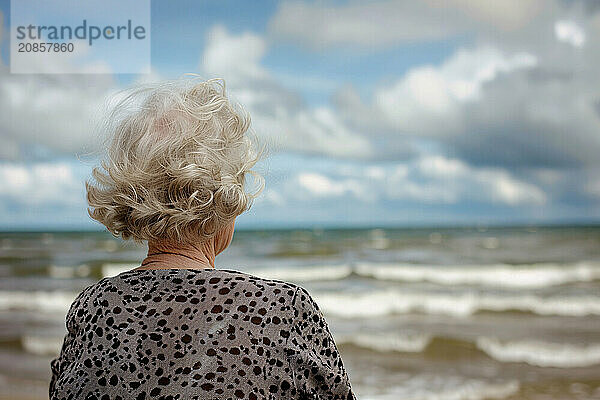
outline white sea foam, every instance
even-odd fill
[[[518,392],[520,386],[518,382],[514,380],[508,381],[488,382],[483,380],[466,378],[455,376],[445,376],[424,374],[410,377],[403,379],[400,375],[397,380],[399,383],[395,386],[384,389],[377,388],[377,393],[360,397],[366,400],[394,400],[398,399],[409,400],[468,400],[501,399],[508,397]]]
[[[600,344],[593,344],[585,346],[565,343],[558,343],[530,340],[512,341],[502,342],[496,338],[481,337],[476,340],[477,347],[496,360],[503,362],[522,362],[541,367],[556,367],[560,368],[583,367],[600,364]]]
[[[32,354],[41,355],[57,355],[60,351],[63,341],[63,337],[57,336],[38,336],[26,335],[21,338],[21,342],[23,347],[25,351]]]
[[[492,265],[448,266],[438,266],[395,263],[391,264],[371,263],[360,263],[355,267],[355,272],[362,276],[383,280],[393,280],[409,282],[429,282],[438,284],[449,285],[463,284],[513,288],[538,288],[577,282],[589,282],[600,279],[600,263],[594,262],[580,262],[571,264],[564,264],[546,263],[511,265],[502,264]]]
[[[0,310],[21,310],[36,311],[42,313],[47,312],[65,314],[78,293],[65,291],[0,291]]]
[[[353,273],[365,277],[384,281],[415,282],[428,282],[443,285],[455,285],[459,284],[520,289],[539,288],[579,282],[591,282],[600,279],[600,263],[589,261],[568,264],[546,263],[511,265],[506,264],[445,266],[437,265],[426,265],[403,263],[357,263],[354,267],[346,264],[338,265],[325,265],[295,266],[275,268],[251,268],[247,272],[266,278],[294,281],[308,281],[341,280],[347,278]],[[133,267],[127,264],[106,264],[104,268],[105,276],[113,275]]]
[[[315,292],[313,296],[325,313],[348,318],[359,317],[376,317],[394,314],[418,313],[447,315],[454,316],[468,316],[480,311],[516,311],[529,312],[542,315],[575,316],[600,315],[600,298],[596,296],[560,296],[544,297],[531,294],[516,293],[502,295],[498,294],[474,292],[447,293],[433,292],[411,292],[389,289],[361,293]]]
[[[600,344],[578,345],[571,343],[563,343],[547,342],[527,339],[510,341],[503,341],[493,337],[479,337],[476,341],[476,346],[485,353],[500,362],[521,362],[540,367],[553,367],[562,368],[585,367],[600,364]],[[364,348],[380,352],[413,352],[418,353],[424,351],[434,338],[430,335],[417,333],[411,334],[381,333],[359,333],[355,334],[335,335],[337,344],[352,344]]]
[[[104,263],[101,268],[103,277],[112,277],[124,272],[128,271],[138,266],[133,263]]]
[[[349,265],[326,265],[324,266],[309,266],[301,267],[249,269],[248,272],[264,278],[271,279],[295,281],[312,281],[335,280],[340,280],[345,278],[351,274],[352,270]]]
[[[49,265],[47,269],[49,277],[60,279],[67,279],[79,277],[85,277],[89,276],[91,272],[91,267],[85,264],[77,266],[67,266],[53,265]]]
[[[407,334],[403,335],[390,333],[356,333],[358,334],[336,335],[335,339],[337,344],[353,344],[357,346],[381,352],[397,351],[398,352],[420,352],[424,350],[431,341],[431,336],[424,334]]]

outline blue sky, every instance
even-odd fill
[[[177,77],[186,72],[225,78],[230,94],[251,112],[254,131],[268,147],[268,157],[256,167],[266,178],[266,189],[249,212],[239,217],[238,227],[308,226],[463,225],[526,223],[598,222],[600,215],[600,78],[596,72],[600,63],[600,12],[593,2],[573,1],[518,0],[466,2],[344,1],[327,2],[152,1],[152,75],[11,75],[8,70],[9,1],[0,0],[3,21],[0,75],[0,229],[80,229],[101,228],[86,215],[84,183],[96,161],[86,153],[96,151],[102,133],[93,128],[104,98],[115,90],[137,82]]]

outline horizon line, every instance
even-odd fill
[[[345,225],[323,224],[312,224],[292,225],[288,226],[282,225],[273,225],[261,227],[256,226],[250,227],[236,227],[236,232],[245,232],[295,230],[371,230],[375,229],[402,230],[440,229],[444,230],[459,229],[493,229],[530,228],[600,228],[600,221],[550,221],[548,222],[515,222],[499,223],[495,222],[485,223],[472,223],[458,224],[454,223],[442,224],[431,224],[427,223],[421,224],[359,224]],[[104,233],[111,234],[107,229],[82,228],[77,229],[71,228],[41,228],[11,229],[6,229],[0,228],[0,234],[21,233]]]

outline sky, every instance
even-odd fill
[[[141,82],[174,78],[192,72],[207,78],[224,77],[229,94],[251,113],[253,130],[268,150],[256,169],[266,179],[266,188],[249,211],[238,218],[238,228],[380,226],[593,223],[600,222],[600,23],[600,3],[593,1],[541,0],[305,1],[151,1],[152,73],[145,75],[118,74],[58,75],[10,75],[8,67],[9,1],[0,0],[2,18],[0,51],[0,230],[29,229],[103,229],[87,215],[84,182],[97,162],[91,154],[97,151],[103,133],[96,129],[102,104],[118,89]]]

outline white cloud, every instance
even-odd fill
[[[26,74],[22,75],[10,74],[7,67],[0,65],[0,130],[2,131],[0,149],[0,158],[17,160],[26,154],[33,147],[44,147],[62,154],[94,150],[93,146],[99,142],[95,127],[105,96],[116,88],[112,75],[62,75]]]
[[[524,52],[507,55],[494,48],[486,46],[472,50],[460,49],[438,67],[429,65],[416,67],[408,71],[406,75],[388,87],[382,87],[374,93],[373,114],[378,116],[399,131],[410,134],[439,136],[447,134],[449,128],[460,129],[460,112],[464,103],[481,100],[483,85],[496,79],[502,74],[507,74],[515,70],[533,68],[536,64],[536,57]],[[353,119],[360,118],[370,112],[359,112],[358,108],[369,108],[361,103],[353,105],[353,109],[346,110],[348,116]]]
[[[476,178],[483,184],[489,185],[491,190],[493,200],[510,205],[516,205],[524,203],[537,204],[544,204],[547,199],[545,193],[540,189],[534,185],[516,180],[503,171],[487,171],[476,174]]]
[[[254,130],[275,149],[318,154],[337,157],[368,157],[372,155],[371,143],[358,132],[346,125],[332,109],[327,107],[311,108],[305,104],[298,94],[286,88],[260,64],[266,48],[266,42],[264,38],[256,34],[248,32],[237,35],[231,34],[223,26],[217,25],[209,31],[206,48],[202,60],[202,69],[211,76],[224,77],[233,97],[245,106],[252,116]]]
[[[205,71],[212,75],[218,75],[222,74],[230,79],[234,85],[240,85],[244,83],[242,79],[268,79],[268,73],[258,64],[266,52],[266,44],[263,38],[256,34],[249,32],[242,33],[238,36],[229,34],[226,28],[221,25],[216,25],[209,31],[207,39],[207,45],[202,57],[202,65]]]
[[[368,179],[376,180],[380,180],[384,178],[385,176],[385,171],[383,168],[375,166],[370,166],[372,167],[367,167],[365,171],[365,174]]]
[[[511,168],[598,164],[600,160],[597,155],[600,151],[600,100],[597,89],[600,85],[600,80],[593,68],[600,60],[594,60],[591,53],[577,60],[567,53],[553,65],[549,65],[548,56],[523,51],[507,52],[491,46],[483,45],[473,49],[459,49],[439,66],[428,65],[413,67],[395,82],[375,89],[371,102],[364,101],[348,86],[336,98],[338,109],[354,129],[370,129],[383,139],[378,152],[391,158],[409,138],[433,139],[437,146],[471,163],[507,166]]]
[[[32,148],[42,148],[64,154],[92,150],[98,141],[94,127],[105,96],[116,88],[116,84],[106,63],[83,63],[79,59],[77,69],[89,72],[102,72],[98,74],[11,74],[8,67],[0,62],[0,159],[17,160],[25,156],[32,158],[37,157],[30,153]],[[49,54],[43,58],[43,64],[34,68],[41,71],[58,69],[68,71],[78,55],[63,55]],[[0,11],[0,37],[4,33],[3,16]],[[39,57],[27,62],[41,63]]]
[[[554,26],[555,35],[557,40],[561,42],[567,43],[575,47],[581,47],[585,44],[586,38],[585,33],[582,28],[573,21],[562,20],[556,22]]]
[[[20,205],[24,205],[28,207],[45,206],[51,204],[64,206],[73,205],[84,205],[83,180],[77,178],[69,164],[62,162],[48,162],[44,163],[23,164],[19,163],[0,163],[0,202],[10,201]]]
[[[493,0],[480,0],[476,1],[468,0],[461,0],[439,1],[433,0],[433,4],[442,3],[449,7],[456,7],[472,19],[481,23],[488,24],[503,30],[514,30],[526,24],[541,11],[542,8],[548,6],[548,2],[544,0],[505,0],[501,1]]]
[[[409,161],[379,164],[338,163],[333,165],[324,165],[320,168],[292,173],[289,179],[276,188],[281,203],[289,204],[295,200],[309,203],[322,200],[337,201],[354,201],[367,204],[382,201],[392,201],[438,205],[468,203],[475,203],[491,205],[501,205],[510,207],[545,204],[549,198],[543,189],[534,184],[515,177],[506,170],[498,168],[482,168],[469,165],[460,160],[436,155],[429,155]]]
[[[321,174],[309,172],[302,172],[295,177],[296,181],[299,187],[309,192],[309,194],[317,198],[338,197],[348,195],[358,199],[365,200],[371,199],[364,187],[359,180],[352,179],[336,180],[331,179]]]
[[[533,184],[519,180],[513,177],[505,170],[494,168],[474,168],[457,159],[452,159],[439,156],[426,156],[394,171],[390,176],[386,185],[389,196],[393,198],[418,200],[430,203],[447,203],[452,204],[462,201],[472,201],[503,204],[513,206],[524,204],[543,204],[547,201],[547,197],[543,190]]]
[[[336,105],[353,131],[370,133],[375,155],[391,159],[405,156],[400,153],[421,140],[445,152],[479,165],[503,166],[513,169],[598,165],[600,148],[600,98],[598,94],[600,79],[596,71],[600,62],[600,43],[592,40],[592,32],[600,33],[600,12],[583,2],[544,1],[508,1],[428,0],[420,2],[385,1],[381,2],[315,3],[286,2],[280,6],[270,23],[271,40],[290,40],[318,49],[352,46],[354,50],[386,46],[393,47],[421,40],[447,40],[454,34],[468,34],[467,43],[439,65],[416,65],[394,80],[394,71],[390,70],[370,98],[361,98],[349,84],[336,94]],[[573,53],[573,46],[581,51]]]
[[[450,159],[440,156],[428,156],[417,161],[416,166],[420,172],[429,177],[439,178],[443,179],[446,178],[458,177],[467,175],[470,171],[469,167],[461,161],[456,159]]]
[[[503,30],[510,30],[522,27],[538,14],[545,3],[541,0],[505,0],[500,2],[493,0],[453,0],[397,1],[393,0],[373,2],[354,1],[341,5],[335,5],[325,2],[304,3],[295,1],[282,3],[269,23],[269,29],[273,40],[290,39],[318,49],[341,45],[365,47],[396,46],[400,43],[422,40],[445,39],[453,35],[462,34],[475,29],[497,28]]]
[[[593,180],[586,185],[586,191],[593,196],[600,200],[600,179],[596,179],[598,180]]]
[[[257,200],[257,202],[266,202],[276,206],[283,206],[285,205],[285,201],[283,197],[278,191],[272,189],[268,189],[263,192]]]

